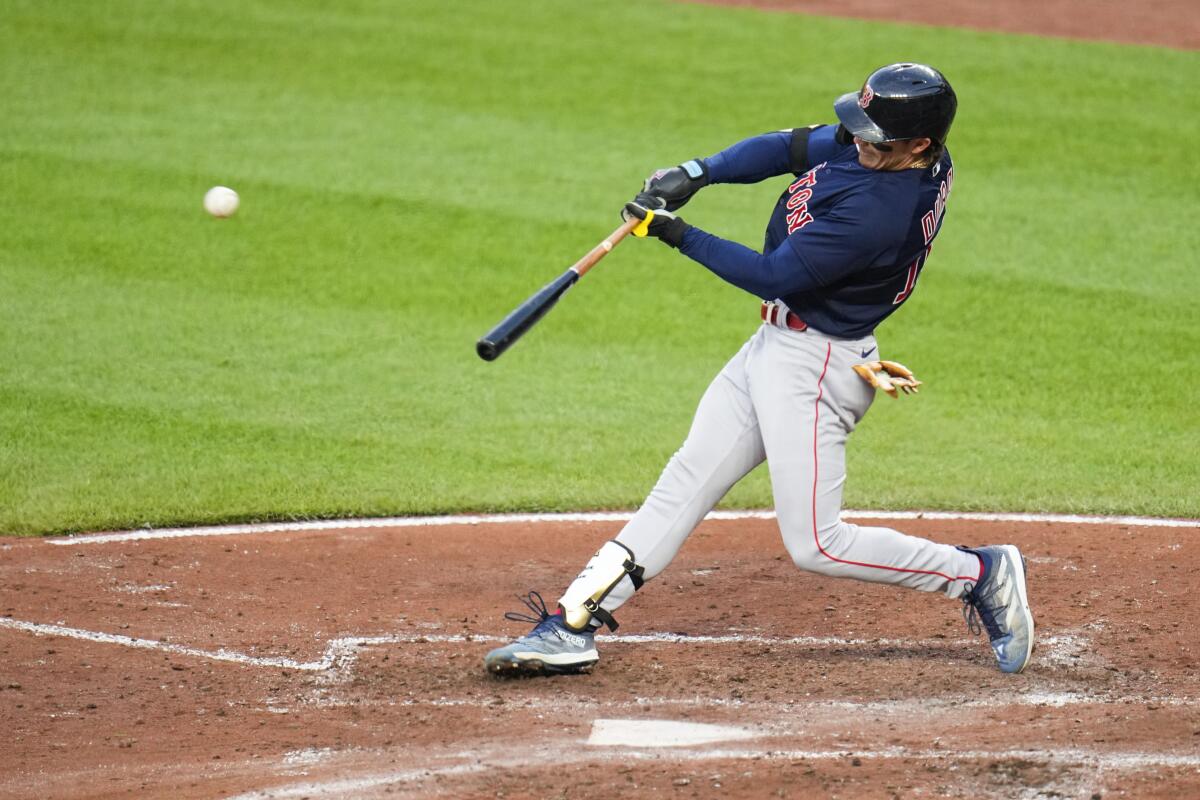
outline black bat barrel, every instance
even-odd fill
[[[476,348],[477,354],[486,361],[493,361],[503,353],[532,327],[556,304],[559,299],[580,277],[573,269],[569,269],[559,277],[535,293],[477,341]]]

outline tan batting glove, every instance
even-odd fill
[[[897,362],[889,361],[871,361],[863,364],[853,365],[854,371],[871,386],[885,392],[894,398],[898,396],[898,390],[908,394],[918,393],[918,387],[923,385],[908,368]]]

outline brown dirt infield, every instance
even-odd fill
[[[769,10],[966,28],[1171,47],[1192,50],[1200,48],[1200,6],[1193,0],[1004,0],[995,3],[982,0],[947,2],[943,0],[907,0],[901,3],[882,0],[699,0],[714,5],[750,6]]]
[[[1040,643],[1030,668],[1020,676],[1000,675],[982,638],[967,638],[956,603],[936,595],[802,574],[787,561],[773,519],[704,522],[669,569],[623,610],[621,636],[601,643],[602,662],[591,676],[503,682],[484,674],[479,658],[498,641],[526,628],[500,619],[516,589],[540,588],[551,598],[620,523],[548,523],[298,532],[58,545],[42,539],[0,544],[0,797],[485,797],[617,797],[637,792],[666,797],[1110,797],[1200,797],[1200,722],[1194,587],[1200,579],[1200,528],[909,521],[895,527],[946,542],[1016,542],[1027,554]],[[595,720],[671,720],[736,726],[752,738],[685,747],[587,745]]]

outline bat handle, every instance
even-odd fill
[[[632,218],[626,221],[569,268],[581,277],[607,254],[642,221],[636,218]]]

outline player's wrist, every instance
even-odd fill
[[[711,182],[710,173],[707,165],[703,159],[695,158],[678,165],[690,182],[690,187],[694,191],[706,186]]]
[[[682,246],[683,239],[687,232],[692,226],[685,222],[682,218],[674,217],[665,224],[658,235],[659,239],[673,248],[678,249]]]

